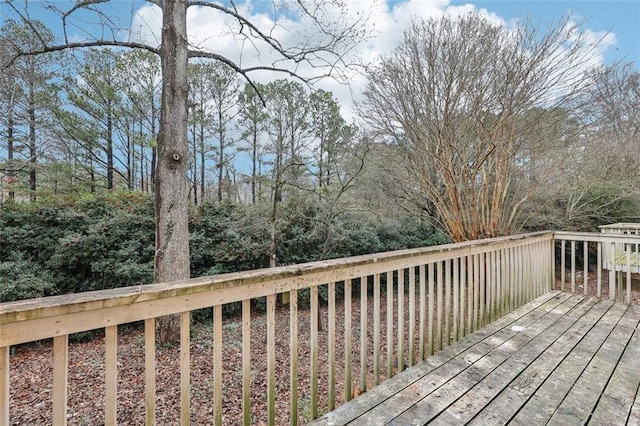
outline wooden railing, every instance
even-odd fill
[[[640,248],[640,236],[636,233],[613,232],[593,233],[579,233],[555,232],[556,249],[556,263],[559,267],[556,288],[565,291],[622,301],[629,304],[633,302],[632,292],[635,274],[639,272],[638,246]]]
[[[104,328],[104,423],[110,425],[118,423],[118,325],[143,320],[144,374],[144,422],[155,425],[157,414],[155,321],[159,316],[181,314],[180,365],[180,424],[189,424],[191,407],[190,376],[190,313],[207,307],[213,314],[211,376],[212,423],[223,424],[223,393],[232,386],[242,386],[242,417],[244,425],[256,422],[251,403],[264,397],[251,392],[252,374],[264,368],[266,372],[266,420],[268,424],[297,423],[312,419],[448,345],[551,289],[554,275],[554,233],[546,232],[385,253],[201,278],[180,282],[155,284],[0,304],[0,424],[10,425],[13,407],[10,395],[11,346],[52,338],[53,373],[50,385],[51,412],[43,414],[43,422],[63,426],[67,421],[69,358],[69,334]],[[241,303],[241,371],[228,380],[223,362],[223,306],[233,303]],[[266,365],[258,364],[252,358],[251,334],[252,322],[259,315],[266,317]],[[288,375],[287,396],[276,390],[276,366]],[[277,359],[276,338],[288,341],[288,355]],[[276,313],[288,315],[288,330],[276,329]],[[310,311],[303,322],[298,300],[304,292]],[[308,352],[298,350],[308,342],[298,340],[299,330],[309,330]],[[290,294],[290,305],[277,308],[277,295]],[[266,297],[266,312],[258,313],[253,307]],[[284,398],[289,412],[276,411],[276,400],[281,407]],[[308,371],[304,388],[300,384],[300,371]],[[577,235],[563,235],[562,246]],[[326,307],[318,296],[326,293]],[[298,403],[303,400],[309,404],[302,410]],[[345,337],[337,342],[337,330]],[[344,355],[338,360],[337,345]]]

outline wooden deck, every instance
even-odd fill
[[[414,425],[418,424],[453,425],[467,424],[486,425],[512,424],[517,425],[549,424],[566,426],[579,424],[608,425],[640,425],[640,396],[637,391],[640,384],[640,306],[603,301],[565,293],[552,292],[543,296],[448,347],[421,364],[405,371],[317,420],[315,424]]]

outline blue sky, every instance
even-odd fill
[[[605,59],[608,64],[621,60],[635,62],[635,70],[640,70],[640,0],[587,0],[577,1],[555,0],[482,0],[468,1],[452,0],[449,5],[456,6],[471,4],[480,9],[484,9],[501,17],[506,20],[531,18],[535,22],[539,22],[545,26],[551,22],[556,22],[564,15],[571,12],[577,19],[585,19],[584,28],[599,32],[610,32],[615,35],[616,43],[604,52]]]
[[[390,53],[397,45],[412,19],[437,18],[446,15],[454,16],[476,10],[498,21],[508,23],[529,18],[545,32],[567,14],[572,13],[574,21],[587,20],[580,29],[596,39],[610,33],[602,47],[595,52],[595,64],[611,64],[617,61],[635,62],[635,70],[640,71],[640,0],[584,0],[578,1],[544,0],[345,0],[351,13],[369,16],[372,38],[359,49],[359,56],[365,63],[373,63],[382,55]],[[269,53],[257,48],[252,54],[250,44],[239,44],[230,31],[230,18],[211,9],[193,8],[188,16],[188,26],[191,41],[200,48],[214,52],[246,65],[254,60],[270,62]],[[158,44],[158,32],[161,25],[161,12],[145,0],[113,0],[98,7],[117,21],[117,37],[126,37],[127,29],[133,28],[136,37],[154,45]],[[247,16],[264,27],[264,31],[274,33],[285,44],[296,44],[298,35],[304,34],[307,29],[304,22],[279,17],[278,24],[274,24],[268,12],[272,6],[271,0],[236,0],[235,4]],[[317,87],[331,91],[341,104],[343,113],[348,120],[354,117],[353,100],[357,99],[366,83],[364,76],[355,74],[350,80],[350,87],[330,79],[323,80]],[[51,9],[42,7],[43,3],[67,11],[77,0],[20,0],[13,3],[19,8],[29,5],[31,16],[42,20],[59,34],[59,19],[52,19]],[[74,41],[92,38],[90,33],[100,33],[99,19],[94,15],[79,13],[70,20],[69,37]],[[0,5],[0,21],[11,15],[7,5]],[[251,77],[261,82],[271,81],[275,76],[258,74]]]

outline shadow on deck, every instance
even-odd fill
[[[476,424],[483,425],[515,424],[520,425],[545,424],[569,425],[580,424],[640,424],[640,398],[637,393],[640,382],[640,340],[639,336],[640,306],[617,303],[565,293],[551,292],[542,296],[448,347],[420,364],[405,371],[318,419],[314,424],[335,425],[349,424],[394,425],[439,424],[444,425]]]

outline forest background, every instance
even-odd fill
[[[477,75],[490,75],[497,59],[488,54],[469,57],[469,46],[491,46],[495,55],[516,54],[510,37],[496,43],[503,28],[478,14],[414,25],[397,49],[364,72],[369,81],[363,100],[347,122],[333,93],[289,79],[277,79],[265,84],[249,84],[223,63],[197,62],[189,65],[188,181],[191,276],[199,276],[442,243],[447,241],[540,229],[591,230],[610,222],[640,222],[640,75],[630,63],[591,67],[582,52],[596,47],[598,41],[578,40],[563,29],[574,22],[567,18],[527,47],[543,49],[542,40],[561,45],[570,38],[578,47],[572,60],[529,65],[523,55],[520,72],[547,71],[543,87],[511,74],[511,79],[484,80]],[[20,57],[0,72],[1,141],[0,176],[0,301],[149,283],[153,280],[154,232],[153,198],[160,113],[160,61],[148,51],[99,49]],[[428,88],[442,82],[472,96],[429,97],[444,102],[415,115],[407,105],[429,103],[413,85],[425,64],[411,56],[412,46],[445,53],[433,60],[449,62],[440,74],[434,73],[422,83]],[[0,30],[0,57],[13,58],[16,40],[23,46],[43,42],[28,37],[34,26],[53,40],[54,36],[42,22],[6,21]],[[502,96],[512,87],[545,92],[509,106],[510,114],[497,113],[488,100],[504,107]],[[420,138],[410,132],[421,126],[438,138]],[[469,80],[485,82],[493,91],[465,85]],[[468,180],[447,179],[447,171],[455,170]],[[550,85],[561,72],[565,86]],[[478,189],[478,195],[467,199],[464,189]],[[486,141],[478,123],[492,131]],[[555,89],[554,102],[540,100]],[[455,233],[459,224],[470,234]],[[533,27],[525,27],[524,35],[531,35]],[[580,74],[566,74],[573,66]],[[447,42],[437,41],[445,33]]]

